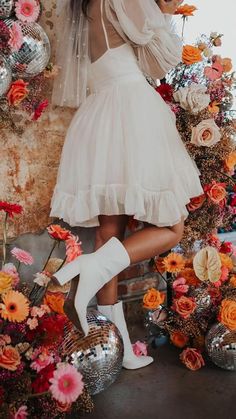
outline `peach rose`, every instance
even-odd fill
[[[195,371],[199,369],[203,366],[205,365],[205,363],[202,356],[197,349],[193,348],[186,348],[180,355],[180,360],[184,363],[187,368],[193,371]]]
[[[182,56],[182,60],[184,64],[189,65],[202,61],[202,59],[201,50],[197,47],[195,47],[191,45],[185,45],[183,48]]]
[[[21,79],[19,79],[12,83],[10,88],[7,94],[7,96],[9,104],[10,105],[16,106],[20,104],[25,98],[28,95],[29,91],[27,88],[28,84],[28,82],[25,82]]]
[[[171,333],[170,336],[171,341],[176,347],[181,348],[185,347],[188,344],[189,338],[185,335],[179,331],[175,331]]]
[[[20,355],[18,351],[12,346],[11,345],[7,345],[7,346],[1,348],[0,351],[0,367],[4,368],[11,371],[15,371],[19,365],[21,361]]]
[[[227,299],[224,299],[221,303],[221,305],[218,320],[223,324],[229,329],[232,330],[236,330],[236,301],[231,300]]]
[[[225,72],[229,72],[231,71],[233,66],[232,64],[232,60],[229,58],[223,58],[222,61],[223,71]]]
[[[197,306],[194,298],[192,297],[181,296],[180,298],[174,300],[173,306],[172,309],[178,313],[182,318],[187,319],[191,316],[192,313],[194,313],[196,306]]]
[[[220,204],[224,205],[225,204],[226,194],[225,184],[223,183],[218,183],[214,181],[209,185],[205,185],[207,186],[204,188],[207,195],[213,203],[220,205]]]
[[[191,83],[189,86],[180,88],[173,94],[173,96],[176,102],[180,103],[180,106],[191,113],[196,114],[203,110],[204,109],[209,105],[210,101],[210,96],[207,92],[207,88],[204,86],[195,83]]]
[[[199,195],[201,196],[191,198],[190,202],[187,206],[188,211],[191,212],[192,212],[202,207],[203,204],[206,199],[206,198],[205,194]]]
[[[154,288],[152,288],[148,290],[148,292],[144,295],[143,300],[143,307],[149,309],[155,309],[163,303],[165,299],[165,294],[160,292]]]
[[[211,147],[221,140],[221,135],[219,127],[215,123],[214,119],[208,119],[202,121],[196,126],[192,128],[192,130],[191,143],[196,145],[199,146]]]

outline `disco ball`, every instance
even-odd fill
[[[207,288],[203,286],[203,287],[194,288],[192,292],[191,290],[190,296],[194,298],[197,306],[195,310],[195,314],[203,315],[207,315],[211,309],[212,307],[212,299]]]
[[[219,367],[227,370],[236,371],[236,331],[231,331],[222,324],[218,323],[212,326],[207,335],[205,343],[208,354],[213,363]]]
[[[14,0],[0,0],[0,18],[7,18],[11,15],[14,3]]]
[[[147,310],[145,311],[144,320],[144,325],[147,330],[148,334],[148,342],[154,347],[160,346],[168,342],[167,334],[168,335],[165,329],[165,320],[167,319],[168,315],[168,309],[164,306],[160,305],[157,309],[151,310]]]
[[[26,23],[19,21],[16,22],[21,26],[23,36],[23,43],[21,47],[18,51],[13,52],[8,56],[8,60],[10,65],[12,69],[13,74],[19,77],[31,77],[36,75],[43,71],[49,62],[51,50],[49,40],[44,30],[39,24],[35,23]],[[7,19],[4,21],[9,28],[16,21],[11,19]]]
[[[111,385],[117,378],[121,371],[123,359],[123,342],[120,334],[116,326],[103,315],[96,310],[92,310],[87,312],[87,319],[90,329],[88,336],[84,337],[81,332],[77,329],[69,321],[66,325],[64,338],[60,348],[60,353],[70,364],[74,365],[81,374],[90,394],[93,395],[101,392]]]
[[[0,96],[4,95],[6,93],[10,86],[12,78],[11,69],[6,60],[4,57],[0,55]]]

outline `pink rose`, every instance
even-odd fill
[[[188,292],[189,288],[189,287],[186,283],[186,282],[185,278],[181,277],[177,279],[173,282],[173,291],[174,289],[175,293],[182,294],[186,294]]]
[[[136,342],[136,343],[132,345],[134,354],[137,356],[147,356],[147,344],[143,342],[139,341]]]

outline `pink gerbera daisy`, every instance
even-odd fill
[[[84,388],[84,384],[82,380],[82,376],[72,365],[68,364],[61,364],[59,368],[53,372],[53,377],[49,381],[52,383],[49,389],[51,392],[53,397],[59,402],[64,404],[68,403],[72,403],[77,400]]]
[[[8,43],[11,48],[12,51],[17,51],[21,48],[23,41],[23,37],[22,30],[20,26],[17,22],[14,22],[9,30],[10,34],[10,38]]]
[[[20,262],[25,264],[26,265],[32,265],[34,262],[34,260],[30,253],[19,248],[15,247],[11,250],[11,254]]]
[[[38,19],[40,11],[40,6],[38,1],[34,0],[18,0],[15,4],[15,12],[18,19],[24,22],[25,22],[29,23],[34,22]]]

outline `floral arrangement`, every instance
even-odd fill
[[[16,0],[10,14],[10,20],[8,14],[0,20],[0,67],[3,66],[3,71],[0,83],[0,128],[9,128],[18,134],[22,134],[25,127],[32,121],[37,121],[48,106],[47,92],[49,88],[49,79],[53,77],[57,74],[57,69],[50,63],[46,66],[44,70],[35,71],[32,75],[23,73],[30,61],[25,52],[31,49],[27,44],[27,35],[33,36],[32,34],[35,29],[33,25],[39,20],[42,10],[42,3],[38,0]],[[43,30],[38,24],[38,28],[43,32]],[[39,33],[36,37],[40,37]]]
[[[156,267],[157,271],[162,275],[165,273],[172,276],[169,280],[171,292],[171,303],[168,309],[168,314],[164,320],[164,326],[169,335],[171,343],[182,350],[180,354],[180,360],[190,369],[195,371],[205,365],[204,357],[205,345],[205,337],[207,332],[214,323],[219,322],[232,331],[236,331],[236,284],[235,265],[236,247],[229,242],[225,242],[221,243],[217,236],[212,235],[210,245],[201,249],[193,256],[187,258],[180,254],[173,252],[166,256],[157,260]],[[155,289],[151,289],[144,295],[143,302],[143,306],[145,310],[157,310],[163,302],[163,294]]]
[[[223,58],[213,50],[221,46],[223,35],[215,32],[209,36],[203,35],[197,40],[196,45],[184,45],[181,63],[169,73],[160,86],[156,87],[156,91],[160,94],[176,115],[177,127],[190,155],[194,159],[201,174],[201,181],[204,191],[202,195],[192,199],[188,206],[189,216],[186,222],[185,233],[181,244],[185,251],[191,251],[192,247],[196,240],[200,240],[202,245],[206,244],[209,232],[222,227],[226,230],[231,230],[235,224],[235,196],[236,190],[234,174],[234,169],[236,162],[236,148],[234,140],[236,129],[236,111],[231,109],[233,105],[233,94],[236,84],[236,79],[232,67],[231,58]],[[195,13],[196,7],[188,5],[181,5],[176,13],[182,15],[183,21],[183,33],[186,20]]]
[[[0,202],[0,211],[4,213],[4,221],[5,240],[3,240],[4,256],[0,276],[0,418],[8,418],[23,419],[27,417],[42,418],[64,418],[67,413],[77,414],[81,411],[92,411],[93,404],[84,385],[82,375],[71,365],[61,358],[59,348],[63,338],[65,324],[67,319],[63,311],[64,298],[62,292],[54,294],[48,290],[51,276],[59,267],[55,260],[50,258],[56,243],[66,242],[66,254],[65,261],[58,260],[60,265],[81,254],[81,248],[79,240],[68,231],[57,225],[48,226],[48,232],[53,240],[53,246],[42,272],[37,273],[34,280],[35,284],[32,290],[20,281],[19,269],[20,264],[32,265],[34,261],[30,253],[16,247],[11,250],[11,254],[18,264],[6,263],[7,245],[7,225],[8,217],[12,218],[24,210],[19,205],[6,202]],[[36,301],[40,295],[40,302]],[[52,261],[54,266],[52,270]]]

